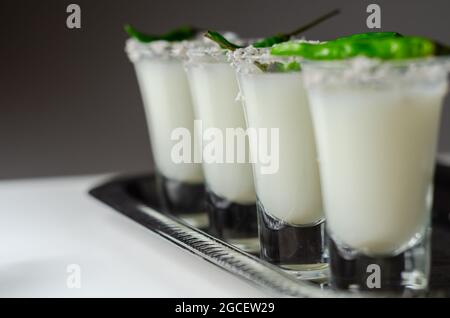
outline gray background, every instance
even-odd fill
[[[140,28],[154,32],[162,32],[181,24],[191,24],[212,29],[233,30],[244,36],[255,37],[293,29],[302,23],[335,7],[341,8],[343,12],[340,16],[306,33],[306,37],[324,40],[345,34],[366,31],[366,8],[369,3],[378,3],[382,9],[382,30],[427,36],[450,44],[450,0],[377,0],[303,1],[235,0],[217,1],[197,0],[185,1],[167,0],[143,1],[71,0],[16,1],[2,0],[0,5],[0,178],[17,178],[73,174],[83,174],[110,171],[139,171],[151,169],[152,162],[142,105],[133,71],[123,51],[125,36],[121,26],[128,21]],[[65,28],[66,6],[70,3],[80,4],[82,11],[82,30],[69,30]],[[450,151],[450,118],[449,99],[447,98],[440,138],[440,150]]]

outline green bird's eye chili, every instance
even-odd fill
[[[287,41],[293,36],[301,33],[311,28],[332,17],[340,13],[340,10],[336,9],[306,24],[291,32],[287,33],[282,33],[265,38],[261,40],[257,41],[252,44],[255,48],[264,48],[273,46],[275,44]],[[213,31],[206,31],[205,36],[214,41],[222,48],[225,49],[233,50],[243,47],[232,43],[225,39],[220,33]]]
[[[124,27],[125,32],[131,37],[143,43],[149,43],[154,41],[163,40],[171,42],[180,41],[186,40],[192,38],[196,35],[198,31],[194,28],[187,26],[183,26],[173,30],[161,35],[154,35],[146,34],[137,30],[132,26],[127,24]]]
[[[386,59],[400,59],[424,57],[436,55],[449,49],[444,46],[439,47],[436,43],[426,38],[413,36],[399,36],[396,32],[391,35],[379,33],[380,34],[371,36],[366,34],[361,34],[344,38],[340,38],[332,41],[316,44],[301,42],[287,42],[276,45],[271,49],[271,54],[281,56],[301,56],[308,59],[317,60],[336,60],[349,58],[357,56],[364,56],[372,58]]]
[[[239,48],[242,48],[242,46],[237,45],[227,40],[224,36],[219,33],[215,31],[211,31],[209,30],[203,35],[206,37],[217,43],[222,49],[227,49],[231,51],[233,51]]]
[[[293,36],[303,32],[340,13],[340,10],[336,9],[328,13],[289,33],[283,33],[268,37],[253,43],[252,46],[256,48],[265,48],[270,47],[278,43],[281,43],[289,40]],[[232,51],[243,47],[230,42],[223,36],[219,33],[214,31],[207,31],[204,35],[208,38],[217,43],[222,49],[226,49]],[[258,67],[263,71],[266,71],[273,68],[279,71],[290,71],[299,70],[300,66],[298,62],[289,63],[285,65],[282,63],[276,63],[276,65],[268,65],[263,63],[255,62],[254,64]]]
[[[264,48],[273,46],[273,45],[287,41],[293,36],[297,35],[313,27],[334,16],[340,13],[340,9],[336,9],[324,15],[319,17],[305,25],[304,25],[293,31],[288,33],[282,33],[272,36],[263,39],[255,42],[252,45],[256,48]]]
[[[401,37],[403,36],[399,33],[395,32],[369,32],[365,33],[361,33],[340,37],[333,41],[350,40],[373,39],[391,37]]]

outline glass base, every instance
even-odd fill
[[[254,237],[252,238],[241,238],[235,239],[229,238],[231,239],[226,239],[227,242],[232,245],[250,254],[257,256],[259,256],[260,252],[260,244],[259,239],[258,237]]]
[[[286,272],[294,276],[299,279],[304,280],[311,281],[320,284],[324,284],[328,283],[329,275],[329,268],[327,263],[319,263],[315,264],[293,265],[282,265],[278,264],[278,266]]]
[[[184,213],[177,214],[177,218],[178,217],[184,221],[184,222],[193,227],[204,230],[207,230],[209,226],[209,221],[208,216],[206,212],[199,212],[201,213],[196,213],[182,214]]]
[[[328,276],[328,266],[326,262],[324,232],[324,222],[316,225],[308,226],[300,226],[288,224],[268,214],[259,200],[257,201],[259,226],[261,249],[261,258],[271,263],[279,266],[283,269],[299,278],[309,280],[326,280]]]
[[[245,205],[232,202],[215,194],[211,191],[207,191],[206,204],[209,217],[209,230],[210,234],[223,240],[247,252],[254,254],[259,254],[259,244],[257,218],[256,205]]]
[[[203,184],[191,184],[167,178],[159,173],[157,173],[157,187],[162,210],[167,213],[175,215],[190,225],[197,228],[204,229],[208,228],[208,218],[205,205],[205,188]]]
[[[419,295],[427,290],[430,264],[430,250],[429,246],[431,230],[428,230],[423,239],[414,246],[400,254],[393,256],[379,257],[375,257],[364,255],[348,247],[342,248],[332,238],[328,237],[328,244],[330,256],[330,286],[334,289],[354,291],[374,291],[398,293],[406,295]]]

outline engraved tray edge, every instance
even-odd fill
[[[246,281],[251,285],[256,286],[277,297],[357,297],[362,297],[363,295],[357,295],[344,292],[336,292],[328,290],[323,290],[307,282],[300,281],[277,267],[243,251],[204,232],[193,227],[170,215],[164,214],[146,205],[128,194],[125,190],[125,185],[134,179],[133,176],[125,177],[118,176],[94,187],[88,192],[91,196],[131,219],[182,249],[193,254]]]

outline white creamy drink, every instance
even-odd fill
[[[253,159],[259,223],[259,235],[261,246],[260,257],[290,272],[300,279],[312,280],[325,278],[328,274],[324,245],[324,218],[314,132],[306,92],[303,86],[301,70],[289,61],[268,56],[267,49],[247,48],[234,51],[233,60],[238,76],[239,85],[242,96],[248,128],[257,132],[250,134],[250,150],[252,157],[260,159],[264,148],[277,152],[277,169],[265,170],[265,161]],[[268,138],[263,138],[263,131],[267,131]]]
[[[194,56],[191,60],[187,65],[187,69],[194,105],[196,117],[202,121],[202,129],[205,131],[212,128],[219,130],[224,138],[223,143],[224,162],[220,163],[203,161],[203,167],[208,188],[215,194],[234,203],[245,205],[255,204],[256,198],[253,181],[252,168],[248,158],[248,141],[245,145],[245,149],[235,149],[235,154],[233,162],[226,162],[226,128],[237,128],[246,129],[244,114],[240,101],[236,100],[239,91],[234,69],[225,61],[208,60],[204,61],[196,61]],[[237,162],[237,151],[245,151],[245,162]],[[209,141],[203,141],[204,150]],[[238,144],[236,138],[234,144]]]
[[[134,51],[139,53],[139,46],[145,46],[130,38],[127,44],[130,59],[134,60],[134,64],[145,109],[155,163],[158,170],[165,177],[174,180],[191,184],[199,184],[203,182],[203,172],[199,163],[175,163],[171,157],[172,147],[179,141],[170,139],[174,129],[182,127],[190,131],[192,138],[191,149],[194,149],[194,117],[192,101],[186,76],[181,59],[162,55],[158,56],[158,50],[164,51],[168,49],[169,43],[163,41],[147,44],[149,56],[133,56]]]
[[[304,65],[309,92],[310,107],[312,111],[318,148],[324,203],[329,233],[338,244],[351,247],[367,255],[395,255],[414,245],[425,234],[430,218],[430,206],[432,198],[432,181],[438,128],[442,102],[447,89],[446,72],[435,65],[434,73],[430,70],[425,71],[408,66],[409,70],[382,70],[378,74],[372,73],[364,77],[367,71],[356,59],[347,74],[328,71],[324,68]]]
[[[243,72],[239,78],[245,106],[248,126],[256,128],[279,128],[279,170],[273,174],[261,174],[261,162],[255,163],[255,181],[258,198],[269,214],[291,225],[312,225],[323,219],[321,191],[314,135],[306,93],[302,83],[301,72],[271,73],[254,72],[248,73]]]

